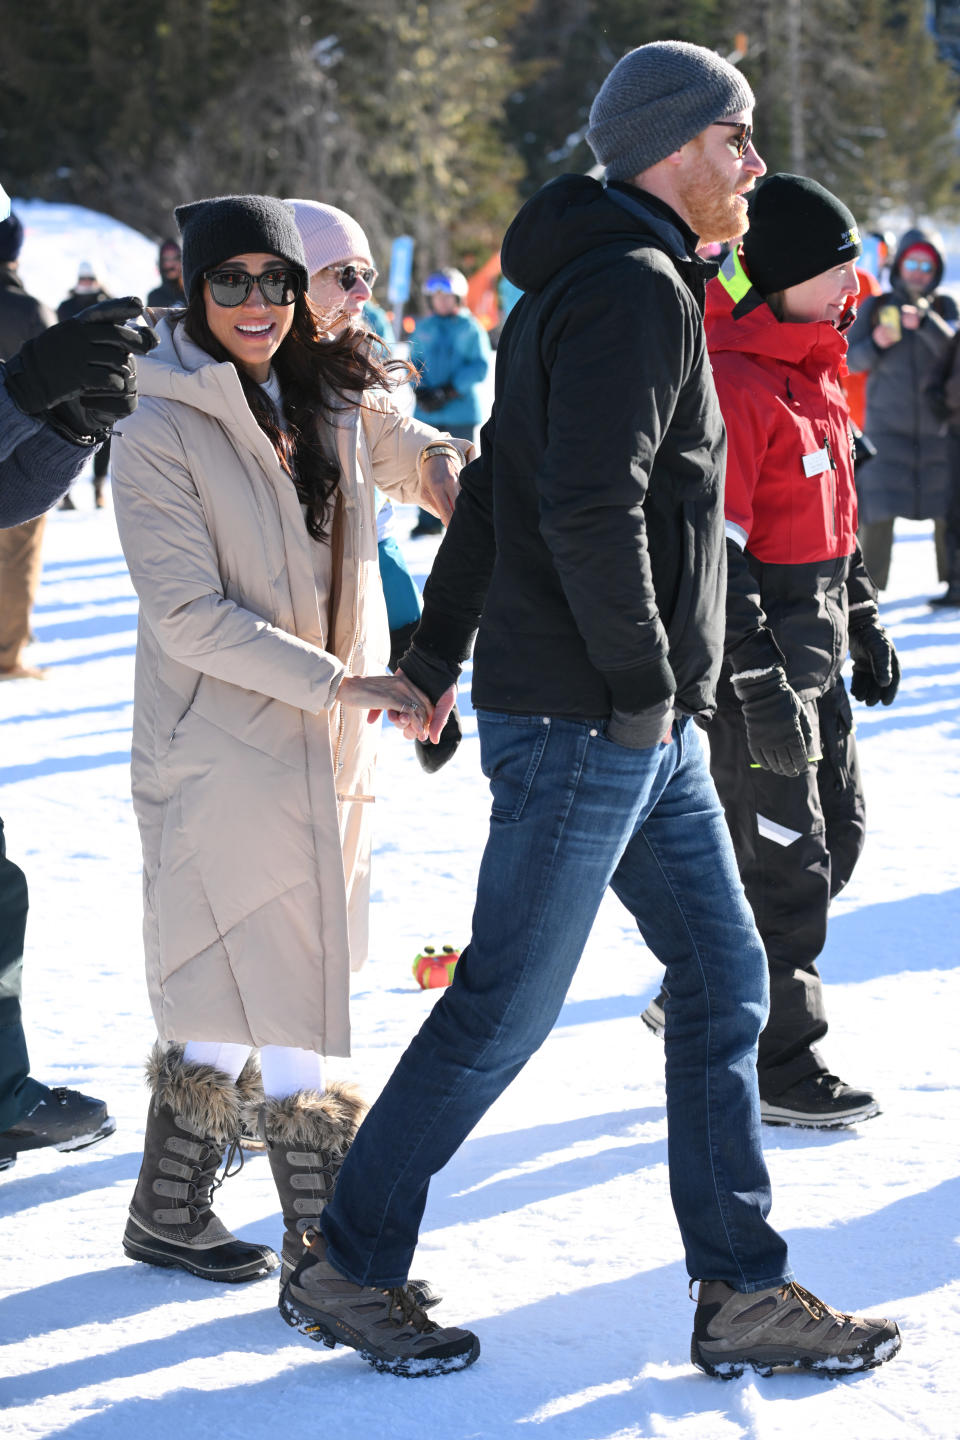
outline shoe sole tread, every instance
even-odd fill
[[[392,1374],[402,1378],[422,1378],[454,1372],[468,1367],[478,1358],[480,1350],[478,1337],[472,1335],[470,1347],[459,1354],[440,1357],[393,1357],[370,1346],[359,1333],[334,1316],[299,1306],[289,1298],[285,1286],[278,1301],[280,1313],[285,1322],[307,1338],[328,1348],[335,1348],[338,1344],[354,1349],[360,1357],[381,1373]]]
[[[770,1376],[775,1369],[805,1370],[829,1379],[836,1379],[881,1365],[898,1354],[902,1343],[899,1331],[893,1336],[889,1336],[876,1344],[873,1349],[850,1352],[847,1356],[785,1356],[772,1347],[774,1354],[733,1357],[717,1356],[710,1360],[703,1354],[695,1334],[691,1339],[691,1361],[694,1366],[711,1377],[726,1380],[739,1378],[747,1368],[762,1376]]]
[[[814,1114],[791,1110],[786,1107],[778,1107],[761,1100],[760,1113],[762,1122],[768,1125],[818,1129],[843,1128],[877,1116],[881,1113],[878,1102],[853,1108],[845,1112]]]
[[[132,1260],[153,1265],[162,1268],[179,1268],[202,1279],[227,1283],[242,1283],[265,1277],[275,1272],[277,1265],[269,1266],[268,1255],[263,1255],[259,1261],[252,1260],[245,1265],[222,1269],[202,1265],[183,1256],[176,1256],[150,1248],[125,1238],[123,1242],[124,1253]]]

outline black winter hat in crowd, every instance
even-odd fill
[[[781,172],[766,178],[748,197],[749,228],[743,239],[743,255],[751,280],[761,294],[765,296],[804,282],[862,254],[861,238],[853,213],[828,190],[813,179]]]
[[[304,292],[309,287],[309,280],[303,243],[296,225],[292,209],[281,200],[261,195],[230,195],[201,200],[177,207],[174,213],[182,235],[182,266],[184,291],[189,301],[202,280],[204,273],[235,255],[247,253],[267,253],[277,255],[300,273]]]
[[[22,224],[16,215],[11,212],[0,224],[0,263],[11,263],[18,259],[22,247],[24,234]]]

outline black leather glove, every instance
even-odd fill
[[[627,712],[614,708],[606,727],[606,738],[628,749],[649,749],[664,740],[673,723],[674,707],[673,696],[637,712]]]
[[[136,384],[130,354],[147,354],[158,343],[156,334],[150,329],[124,324],[142,312],[142,302],[134,296],[103,301],[26,342],[6,366],[5,384],[13,401],[23,412],[46,420],[71,439],[98,438],[115,420],[132,412],[136,402]]]
[[[886,706],[892,703],[896,695],[900,679],[900,667],[894,646],[884,628],[879,624],[875,608],[869,605],[863,615],[852,617],[849,624],[849,650],[854,663],[850,688],[854,698],[870,706],[880,703]]]
[[[796,776],[806,770],[811,756],[812,732],[801,701],[789,684],[781,665],[759,673],[733,674],[732,684],[741,706],[746,727],[748,748],[755,764],[783,776]]]

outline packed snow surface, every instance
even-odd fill
[[[415,1269],[444,1293],[439,1318],[477,1330],[481,1358],[467,1372],[417,1381],[378,1375],[351,1351],[311,1345],[279,1319],[276,1278],[224,1287],[125,1260],[119,1241],[139,1164],[146,1102],[141,1069],[153,1036],[141,961],[139,844],[127,788],[137,606],[109,510],[95,512],[86,477],[76,485],[77,512],[50,514],[31,662],[49,667],[47,681],[0,685],[0,799],[10,856],[25,868],[32,892],[25,967],[25,1012],[34,1074],[108,1099],[117,1133],[84,1153],[27,1153],[0,1180],[3,1257],[0,1286],[0,1431],[11,1439],[170,1440],[170,1435],[415,1440],[633,1440],[789,1440],[816,1435],[828,1440],[955,1440],[960,1433],[960,861],[957,842],[960,781],[960,612],[928,609],[935,582],[931,526],[900,524],[883,616],[897,644],[905,675],[893,708],[855,706],[868,805],[869,842],[849,887],[836,901],[823,963],[831,1027],[825,1058],[849,1082],[875,1088],[883,1113],[856,1129],[825,1133],[765,1128],[777,1226],[787,1235],[798,1280],[835,1307],[895,1316],[903,1331],[903,1351],[884,1367],[831,1380],[798,1372],[720,1382],[701,1375],[688,1362],[693,1307],[668,1191],[662,1048],[638,1018],[658,984],[659,967],[612,896],[603,907],[555,1033],[433,1183]],[[384,734],[379,772],[371,962],[354,980],[354,1059],[330,1063],[330,1076],[356,1080],[372,1100],[437,996],[417,989],[410,966],[423,944],[466,943],[488,808],[470,705],[464,696],[466,738],[452,764],[428,777],[397,732]],[[27,238],[46,246],[27,284],[54,305],[67,291],[80,259],[97,261],[115,294],[155,284],[154,245],[104,218],[33,205]],[[266,1158],[255,1156],[218,1193],[217,1210],[240,1237],[280,1246],[281,1226]],[[416,573],[426,575],[435,541],[404,542]]]
[[[615,899],[607,898],[555,1033],[433,1184],[415,1269],[444,1292],[440,1317],[475,1328],[483,1346],[478,1364],[461,1374],[416,1381],[378,1375],[351,1351],[313,1346],[279,1319],[275,1278],[229,1287],[125,1260],[119,1242],[139,1160],[146,1101],[141,1068],[153,1035],[141,967],[138,837],[127,790],[136,605],[109,510],[94,512],[90,484],[79,481],[76,512],[50,515],[31,661],[50,667],[48,680],[0,686],[0,781],[9,850],[31,882],[24,1004],[35,1075],[108,1098],[117,1134],[80,1154],[26,1153],[0,1181],[5,1258],[0,1277],[0,1396],[5,1435],[167,1440],[172,1432],[270,1438],[280,1434],[481,1440],[537,1434],[555,1440],[726,1440],[819,1435],[864,1440],[950,1439],[960,1433],[960,1244],[958,1149],[960,863],[956,846],[960,755],[960,614],[926,607],[936,586],[930,526],[900,526],[884,617],[899,646],[905,679],[892,709],[856,707],[869,811],[869,843],[851,884],[835,905],[824,962],[831,1028],[825,1056],[845,1079],[875,1088],[884,1113],[857,1129],[824,1133],[765,1128],[776,1224],[788,1235],[798,1280],[834,1306],[896,1316],[903,1330],[903,1352],[882,1368],[832,1381],[798,1373],[722,1382],[700,1375],[687,1360],[693,1307],[668,1193],[662,1047],[638,1019],[660,969]],[[410,965],[423,944],[465,943],[488,811],[469,703],[464,743],[450,766],[428,777],[397,732],[385,733],[380,758],[371,961],[355,980],[353,1060],[330,1062],[330,1074],[357,1080],[372,1099],[437,996],[416,988]],[[266,1158],[254,1155],[218,1194],[217,1210],[242,1238],[280,1245],[281,1228]],[[434,541],[407,545],[415,571],[427,571]]]

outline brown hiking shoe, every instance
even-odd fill
[[[288,1282],[281,1289],[279,1308],[284,1321],[309,1338],[332,1348],[338,1343],[352,1347],[378,1371],[409,1377],[430,1376],[466,1368],[479,1357],[478,1337],[466,1330],[438,1327],[421,1309],[408,1286],[381,1289],[352,1283],[327,1261],[325,1242],[320,1232],[310,1229],[302,1237],[307,1248]]]
[[[894,1321],[848,1314],[837,1311],[794,1282],[748,1294],[737,1292],[721,1281],[701,1281],[691,1344],[691,1362],[709,1375],[724,1379],[738,1378],[749,1365],[760,1375],[770,1375],[776,1366],[816,1371],[830,1378],[877,1366],[896,1355],[901,1345],[899,1329]]]

